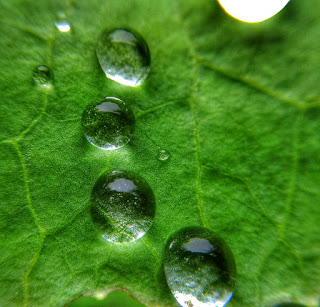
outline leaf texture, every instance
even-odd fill
[[[143,303],[152,306],[176,306],[175,301],[166,284],[162,266],[163,248],[168,237],[182,227],[200,225],[210,228],[225,239],[234,253],[238,270],[237,286],[229,306],[269,306],[280,301],[295,301],[312,306],[317,304],[320,280],[319,243],[320,157],[320,92],[319,81],[320,59],[319,21],[320,4],[318,0],[291,1],[283,11],[271,19],[260,24],[245,24],[228,17],[214,1],[203,0],[171,1],[167,0],[155,1],[94,0],[88,1],[10,1],[0,1],[1,46],[0,105],[1,236],[0,277],[0,305],[5,306],[64,305],[82,295],[122,289]],[[117,245],[109,244],[97,235],[88,210],[91,188],[98,177],[104,170],[126,170],[135,172],[145,178],[153,189],[157,204],[156,218],[150,231],[141,239],[129,244]],[[95,55],[95,44],[100,33],[104,28],[132,27],[140,32],[147,42],[151,52],[151,72],[143,85],[136,88],[125,87],[105,78]],[[87,142],[81,132],[80,117],[86,105],[105,96],[115,96],[130,104],[136,116],[136,131],[130,143],[121,149],[110,152],[97,149]],[[32,70],[39,65],[46,65],[53,70],[53,88],[43,90],[32,83]],[[60,11],[64,11],[71,26],[70,33],[59,33],[54,24]],[[167,161],[159,161],[154,157],[163,148],[172,154]]]

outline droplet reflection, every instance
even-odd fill
[[[135,118],[131,108],[120,99],[113,97],[107,97],[100,102],[91,104],[84,109],[82,116],[82,120],[81,122],[84,135],[90,143],[99,148],[107,150],[112,150],[120,148],[127,144],[130,140],[133,134],[135,126]]]
[[[57,28],[60,32],[69,32],[71,28],[71,26],[69,22],[67,21],[66,16],[63,12],[58,12],[57,20],[54,23]]]
[[[210,230],[200,227],[188,227],[177,232],[171,236],[167,243],[165,252],[164,263],[164,268],[168,286],[178,302],[182,306],[188,307],[192,306],[209,307],[221,307],[226,305],[232,297],[233,291],[235,285],[236,267],[233,255],[230,249],[225,241],[211,232]]]
[[[142,84],[149,72],[150,68],[150,52],[146,42],[140,34],[133,30],[123,29],[115,29],[111,30],[107,29],[102,32],[98,40],[96,48],[96,54],[102,69],[108,78],[122,84],[134,87]]]
[[[170,157],[170,153],[167,151],[163,149],[161,149],[161,151],[160,149],[156,155],[155,154],[156,159],[160,160],[161,161],[165,161],[169,159]]]
[[[38,66],[33,70],[33,75],[32,77],[35,84],[48,88],[50,88],[52,84],[51,85],[52,77],[52,73],[49,67],[42,65]]]
[[[117,243],[123,243],[135,241],[145,235],[151,226],[155,215],[155,200],[153,192],[148,183],[141,177],[131,172],[123,171],[114,171],[112,172],[107,172],[100,176],[93,188],[91,196],[91,214],[93,221],[103,238],[110,242]]]

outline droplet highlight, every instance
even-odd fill
[[[144,236],[151,226],[155,215],[155,200],[153,192],[148,183],[141,177],[131,172],[125,171],[115,171],[102,174],[94,185],[91,196],[91,215],[93,221],[103,238],[112,243],[125,243],[134,241]]]
[[[50,69],[47,66],[41,65],[35,68],[33,72],[33,80],[35,84],[45,87],[51,87],[52,73]]]
[[[101,67],[108,78],[122,84],[133,87],[141,85],[146,78],[150,70],[150,52],[147,44],[141,35],[137,32],[131,29],[131,30],[120,28],[121,29],[105,30],[100,35],[96,48],[96,54]]]
[[[218,0],[221,6],[226,12],[226,13],[239,20],[250,23],[259,22],[263,21],[270,18],[275,15],[283,9],[287,4],[291,0]]]
[[[167,151],[163,149],[161,149],[161,151],[160,149],[156,155],[155,154],[156,159],[160,160],[161,161],[165,161],[169,159],[170,157],[170,153]]]
[[[67,21],[66,16],[63,12],[59,12],[58,15],[57,19],[54,23],[57,28],[60,32],[69,32],[71,30],[71,26],[69,22]]]
[[[107,97],[100,102],[91,104],[84,109],[81,122],[84,135],[90,143],[99,148],[106,150],[112,150],[120,148],[127,144],[130,140],[133,134],[135,126],[135,118],[131,108],[120,99],[113,97]]]
[[[192,306],[203,307],[220,307],[224,306],[228,303],[232,296],[235,285],[236,271],[236,264],[232,253],[226,242],[221,238],[205,228],[199,227],[187,227],[173,234],[168,241],[166,245],[164,260],[164,269],[168,286],[178,302],[182,306],[188,307]]]

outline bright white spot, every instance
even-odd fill
[[[49,82],[42,84],[42,86],[48,89],[50,89],[52,86],[53,85]]]
[[[218,0],[223,9],[230,15],[235,18],[241,21],[252,23],[253,22],[260,22],[269,18],[273,16],[283,9],[290,0]]]
[[[130,32],[125,30],[117,30],[110,34],[113,43],[125,43],[129,45],[135,46],[137,42],[137,40],[133,34],[133,33]]]
[[[139,231],[136,235],[136,239],[135,237],[136,240],[141,238],[147,233],[144,231]]]
[[[113,145],[109,143],[108,143],[105,145],[106,146],[100,149],[107,150],[114,150],[122,147],[123,146],[118,147]]]
[[[190,306],[201,307],[221,307],[225,306],[230,299],[231,299],[232,295],[231,293],[225,293],[226,295],[217,300],[215,299],[211,299],[207,297],[205,302],[203,302],[199,301],[196,297],[190,294],[183,293],[179,292],[174,292],[173,294],[180,305],[186,307]]]
[[[125,78],[120,75],[113,75],[106,73],[107,78],[108,78],[124,85],[134,87],[139,86],[142,82],[136,79],[134,79],[130,80]]]
[[[60,32],[69,32],[71,28],[70,24],[67,21],[63,20],[61,21],[55,22],[56,27],[57,27]]]
[[[108,184],[108,188],[112,190],[112,191],[123,192],[131,192],[137,188],[133,181],[128,179],[121,178],[117,178],[119,179],[116,179],[112,182]]]
[[[205,239],[195,238],[193,238],[183,245],[183,246],[186,250],[195,253],[208,253],[214,250],[213,244],[212,246],[209,241]]]
[[[110,112],[115,113],[113,112],[121,111],[121,109],[119,105],[115,103],[113,103],[109,101],[105,101],[97,105],[95,109],[102,112]]]
[[[106,294],[102,292],[99,292],[95,293],[94,297],[99,300],[103,300],[106,296]]]

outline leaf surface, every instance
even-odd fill
[[[283,11],[273,18],[260,24],[245,24],[232,19],[224,13],[214,1],[203,0],[171,1],[127,1],[121,0],[97,1],[0,1],[1,45],[0,104],[0,132],[1,208],[0,305],[5,306],[63,305],[84,294],[103,293],[120,288],[147,305],[175,306],[175,301],[166,284],[162,266],[164,243],[172,233],[185,226],[204,225],[224,238],[234,253],[238,271],[237,285],[230,306],[260,306],[288,300],[316,306],[320,279],[319,235],[320,165],[320,92],[319,81],[320,61],[319,18],[320,4],[318,0],[291,1]],[[99,237],[91,220],[88,208],[91,189],[99,175],[106,170],[126,170],[135,172],[145,178],[153,189],[158,205],[153,226],[143,238],[133,243],[120,245],[109,244]],[[126,26],[138,30],[148,43],[152,58],[151,71],[143,86],[136,88],[125,87],[105,78],[95,55],[95,44],[102,29]],[[97,149],[87,142],[81,132],[80,117],[86,105],[105,96],[115,96],[130,104],[136,116],[136,131],[130,143],[121,149],[111,152]],[[52,89],[44,90],[32,84],[32,70],[39,65],[48,65],[54,76]],[[60,11],[64,11],[71,26],[71,32],[61,34],[54,25]],[[154,157],[163,148],[172,154],[167,161],[159,161]]]

